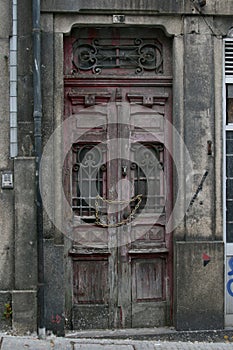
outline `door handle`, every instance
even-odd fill
[[[127,166],[122,166],[122,175],[124,178],[127,174]]]

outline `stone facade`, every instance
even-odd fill
[[[173,297],[173,325],[178,329],[186,330],[224,328],[224,301],[225,295],[222,178],[223,150],[222,128],[223,40],[232,26],[233,3],[229,0],[207,0],[205,6],[201,7],[198,0],[188,1],[179,0],[117,1],[80,1],[41,0],[41,66],[43,115],[42,119],[43,145],[48,141],[51,134],[62,121],[64,104],[63,77],[63,36],[68,36],[73,26],[103,26],[148,27],[161,28],[173,41],[173,123],[188,149],[193,165],[194,174],[187,173],[184,160],[181,171],[182,179],[173,178],[175,194],[178,187],[182,189],[183,200],[187,194],[194,199],[188,211],[173,233],[174,246]],[[14,189],[0,189],[0,231],[1,243],[0,266],[0,313],[4,313],[5,304],[12,304],[12,316],[8,319],[0,317],[0,325],[2,329],[14,329],[21,332],[37,330],[37,244],[35,176],[33,102],[32,2],[28,0],[18,0],[18,71],[17,79],[18,109],[18,156],[12,159],[9,154],[10,134],[9,105],[9,41],[12,31],[12,12],[11,1],[5,0],[0,3],[0,122],[0,171],[13,171]],[[44,211],[45,312],[46,328],[62,335],[65,327],[70,328],[70,291],[72,284],[71,264],[68,254],[70,243],[55,227]],[[195,176],[191,193],[186,193],[185,182],[189,176]],[[113,15],[123,15],[123,23],[114,23]],[[204,266],[203,254],[211,257],[209,264]],[[175,150],[181,158],[184,156],[182,148]],[[61,179],[57,176],[54,180],[54,189]],[[203,179],[202,188],[195,197],[195,193]],[[57,163],[56,148],[53,153]],[[54,215],[59,217],[59,213],[54,210]],[[180,210],[184,204],[181,199]]]

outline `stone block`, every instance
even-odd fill
[[[175,245],[175,274],[175,310],[176,318],[175,325],[178,330],[191,330],[222,329],[224,326],[224,246],[223,242],[176,242]]]
[[[15,188],[15,287],[20,290],[33,289],[37,286],[37,240],[36,217],[35,194],[35,162],[34,158],[16,158],[14,166]]]
[[[175,13],[182,14],[184,13],[197,15],[201,12],[205,15],[230,15],[233,11],[233,7],[232,0],[224,0],[220,1],[212,0],[208,0],[205,6],[201,7],[194,1],[172,0],[165,1],[163,0],[154,0],[144,1],[136,0],[122,1],[104,0],[100,3],[92,0],[87,1],[83,0],[76,1],[76,0],[65,1],[59,0],[42,0],[41,5],[42,11],[47,12],[61,12],[65,11],[72,12],[82,12],[99,10],[99,12],[114,11],[131,11],[131,13],[135,11],[141,11],[149,13],[152,12],[160,14],[166,14]]]
[[[215,16],[217,17],[213,17],[213,25],[217,30],[217,34],[221,36],[227,36],[228,34],[228,32],[232,26],[232,21],[230,16],[224,17],[224,18],[220,16]],[[220,5],[221,7],[221,2]],[[222,42],[221,40],[220,42]]]
[[[166,324],[167,325],[169,324],[169,320],[167,307],[167,303],[165,302],[158,302],[153,306],[147,304],[149,303],[144,303],[142,312],[142,305],[138,305],[135,303],[136,304],[132,306],[132,327],[135,328],[140,328],[142,324],[147,328],[156,326],[157,327],[161,327]],[[151,313],[152,309],[154,309],[153,312],[152,311]]]
[[[12,189],[0,189],[0,214],[1,212],[0,219],[0,290],[10,290],[13,288],[14,274],[13,276],[14,266],[14,220],[13,222],[14,215],[13,208],[14,194]]]
[[[12,297],[10,292],[6,292],[2,291],[0,293],[0,326],[1,332],[7,331],[11,329],[12,325],[12,316],[11,312],[12,304]]]
[[[90,329],[105,329],[109,327],[108,321],[109,317],[109,307],[104,305],[80,305],[78,306],[74,305],[73,310],[73,329],[77,330]]]
[[[224,15],[231,14],[233,11],[233,4],[231,0],[227,0],[221,1],[222,2],[212,0],[212,1],[209,2],[209,5],[207,0],[207,3],[205,12],[207,12],[207,10],[210,14],[210,12]],[[208,8],[207,6],[208,4]]]
[[[42,32],[53,32],[53,14],[49,13],[41,13],[41,28]]]
[[[12,307],[13,311],[12,318],[12,324],[13,330],[20,334],[24,334],[28,332],[35,332],[37,329],[37,292],[32,290],[26,291],[18,290],[20,291],[13,291],[12,296]]]
[[[53,57],[53,33],[42,33],[41,40],[41,49],[43,53],[42,60],[41,70],[42,84],[42,90],[46,99],[49,96],[53,97],[53,78],[54,74]]]
[[[1,0],[0,5],[0,24],[1,22],[0,29],[0,38],[6,38],[8,39],[11,34],[12,28],[12,1],[6,0]]]
[[[32,340],[28,337],[11,337],[7,336],[9,337],[4,337],[2,343],[1,350],[27,350],[25,349],[32,350],[50,350],[51,348],[50,344],[48,341],[34,338]],[[59,348],[59,350],[71,350],[70,348],[66,348],[64,347],[63,349]]]
[[[2,97],[2,93],[7,93],[6,84],[9,84],[9,38],[5,39],[0,38],[0,78],[1,76],[0,88],[4,88],[5,89],[1,91],[1,95]],[[5,80],[1,80],[4,78],[5,78]]]
[[[81,11],[95,11],[97,10],[106,12],[106,10],[113,11],[139,11],[150,12],[152,11],[158,13],[174,13],[182,11],[183,7],[183,2],[181,1],[166,0],[168,1],[160,0],[148,0],[145,2],[138,0],[128,0],[120,1],[107,0],[103,0],[97,4],[95,0],[91,0],[87,1],[83,0],[75,1],[77,0],[71,0],[67,2],[60,0],[43,0],[41,6],[42,11],[50,12],[55,11],[70,11],[74,12]]]
[[[121,350],[134,350],[135,348],[135,346],[131,345],[121,345],[123,344],[116,346],[117,345],[101,344],[88,344],[82,343],[84,344],[74,344],[74,350],[99,350],[100,348],[103,350],[116,350],[116,348],[120,349]]]
[[[53,127],[53,113],[52,106],[48,104],[48,108],[46,108],[46,105],[43,109],[43,121],[42,125],[43,141],[43,147],[47,145],[46,144],[49,140],[49,139],[52,135],[54,130]],[[47,119],[48,121],[45,120]],[[49,121],[50,118],[50,123]]]
[[[64,247],[55,245],[53,240],[44,240],[44,254],[45,258],[44,262],[45,274],[45,309],[46,329],[49,330],[58,335],[64,335],[64,327],[65,321],[64,312],[65,298],[64,294],[65,290],[64,279]]]
[[[32,75],[33,71],[33,47],[32,35],[30,34],[31,35],[21,36],[23,37],[18,37],[18,52],[17,56],[18,62],[18,76],[22,76],[23,77]]]
[[[219,2],[220,1],[210,0],[206,0],[206,5],[202,7],[198,6],[198,2],[190,1],[185,1],[184,4],[184,11],[185,13],[194,14],[199,14],[200,12],[205,15],[211,15],[209,14],[215,15],[217,14],[222,15],[226,15],[232,13],[233,9],[233,5],[231,0],[223,0]]]
[[[214,195],[215,191],[213,177],[214,179],[214,159],[213,154],[208,154],[208,140],[214,144],[214,97],[215,93],[214,88],[214,71],[213,38],[209,35],[203,35],[199,32],[199,26],[198,22],[194,21],[193,28],[190,28],[190,18],[187,18],[185,22],[184,61],[184,140],[192,161],[193,170],[193,174],[187,173],[186,176],[193,176],[194,183],[192,191],[189,195],[193,198],[197,190],[198,190],[195,200],[186,217],[186,233],[187,239],[194,240],[211,239],[214,231]],[[204,177],[206,171],[209,173]]]
[[[21,122],[33,122],[33,79],[32,75],[24,75],[26,76],[22,76],[18,77],[18,121]]]
[[[21,0],[17,2],[18,14],[18,33],[19,37],[24,36],[22,37],[28,36],[28,38],[30,38],[32,33],[32,1],[28,0]]]
[[[31,122],[22,122],[18,121],[18,155],[24,157],[30,157],[34,155],[34,138],[33,134],[34,130],[34,125],[33,121]]]
[[[54,228],[55,230],[53,223],[50,219],[46,211],[44,210],[43,214],[43,218],[44,234],[44,238],[47,239],[53,239],[54,237]]]
[[[0,131],[0,148],[1,160],[0,167],[3,169],[7,169],[9,166],[9,135],[10,133],[9,128],[10,124],[9,115],[9,109],[5,110],[6,111],[1,111],[1,106],[0,108],[0,122],[1,126]],[[1,99],[1,103],[5,105],[4,99]],[[9,100],[7,97],[6,99],[7,103]]]
[[[9,41],[6,39],[0,39],[0,94],[1,98],[0,109],[0,122],[1,126],[0,131],[0,146],[1,162],[0,167],[3,168],[8,166],[9,154],[9,123],[10,125],[9,116],[9,104],[10,106],[9,97]]]

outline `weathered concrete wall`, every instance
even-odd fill
[[[17,158],[15,161],[14,171],[15,177],[15,290],[26,290],[35,289],[37,286],[37,232],[36,228],[35,183],[35,162],[34,158]]]
[[[12,298],[13,312],[13,328],[19,332],[24,333],[28,331],[36,331],[37,329],[37,249],[36,211],[35,194],[35,159],[33,158],[17,158],[14,162],[15,188],[15,284]]]
[[[148,11],[152,11],[158,13],[164,13],[169,12],[178,13],[183,11],[183,1],[178,1],[168,0],[169,1],[157,0],[158,1],[150,0],[144,1],[138,0],[120,1],[104,0],[98,3],[98,6],[95,0],[91,0],[87,2],[83,0],[76,1],[72,0],[65,2],[61,0],[57,0],[56,2],[52,1],[42,1],[42,11],[52,11],[56,12],[65,11],[71,11],[73,12],[89,10],[90,11],[103,11],[108,10],[119,11],[141,11],[145,12]]]
[[[43,14],[41,17],[41,53],[42,51],[41,60],[41,74],[42,96],[42,138],[43,146],[45,146],[53,132],[54,128],[54,59],[53,18],[53,14]],[[43,219],[44,223],[44,235],[45,239],[52,239],[54,236],[54,228],[53,224],[46,214],[46,211],[44,211]],[[53,162],[53,155],[51,155],[51,162]]]
[[[43,14],[41,17],[41,50],[42,54],[41,61],[41,75],[42,91],[42,95],[43,105],[42,103],[43,111],[43,130],[42,128],[43,136],[43,143],[46,144],[54,129],[54,110],[53,112],[54,102],[53,100],[54,96],[54,45],[53,47],[54,42],[53,35],[54,37],[53,28],[53,14]]]
[[[186,239],[196,240],[203,239],[210,239],[214,232],[214,197],[215,191],[214,146],[215,141],[214,130],[215,119],[214,102],[214,73],[214,55],[213,36],[211,31],[202,18],[190,17],[186,17],[184,23],[184,122],[184,140],[189,152],[193,164],[194,178],[193,196],[203,180],[204,181],[201,189],[196,199],[186,215]]]
[[[58,335],[64,335],[65,317],[64,313],[65,307],[65,291],[64,268],[64,249],[63,245],[54,245],[54,240],[48,240],[48,238],[45,242],[44,253],[45,251],[45,308],[46,328],[52,331]]]
[[[18,144],[19,156],[32,156],[34,151],[33,146],[34,141],[33,132],[34,127],[33,118],[33,60],[32,37],[32,1],[26,0],[18,1],[18,84],[17,88],[18,94]]]
[[[173,110],[174,123],[189,150],[194,168],[194,184],[191,195],[198,189],[204,174],[208,171],[201,190],[186,215],[175,232],[175,261],[174,265],[175,297],[176,324],[179,329],[190,329],[223,327],[223,275],[224,257],[222,243],[213,241],[222,239],[221,221],[222,209],[220,185],[221,170],[221,133],[219,120],[222,114],[221,105],[221,52],[222,35],[226,34],[232,25],[233,4],[231,0],[207,0],[207,5],[201,9],[191,1],[178,0],[118,1],[109,0],[98,2],[94,1],[72,0],[67,1],[55,0],[42,0],[41,36],[42,40],[42,56],[43,144],[45,145],[50,136],[63,117],[63,32],[68,34],[73,24],[84,25],[113,25],[113,14],[125,14],[125,22],[126,26],[143,25],[163,27],[168,34],[173,36],[174,101]],[[4,303],[13,303],[13,327],[22,332],[29,330],[36,330],[36,319],[37,303],[36,299],[37,277],[36,220],[34,184],[33,87],[32,65],[33,61],[32,42],[31,0],[18,0],[18,127],[19,157],[14,164],[9,158],[9,38],[11,31],[11,10],[10,1],[2,0],[0,4],[0,123],[0,170],[10,169],[14,170],[15,190],[0,190],[0,235],[1,239],[0,258],[0,309],[4,308]],[[72,279],[71,268],[68,257],[64,267],[64,255],[69,249],[64,250],[62,234],[54,229],[52,222],[44,212],[46,327],[62,335],[64,328],[64,304],[68,303],[67,309],[71,310],[71,297]],[[11,320],[0,320],[0,327],[4,329],[11,326]],[[203,252],[211,257],[210,263],[204,267],[202,256]],[[54,148],[55,167],[59,165],[59,155]],[[184,168],[184,178],[180,179],[185,193],[185,179],[187,175]],[[54,187],[62,179],[54,177]],[[55,210],[54,217],[61,217],[60,212]],[[207,148],[210,140],[212,148]],[[175,186],[179,182],[174,179]],[[56,201],[60,201],[58,193]],[[182,211],[184,203],[180,203]],[[64,286],[68,280],[70,285]]]
[[[189,1],[180,0],[176,1],[172,0],[149,0],[145,1],[139,0],[124,0],[120,1],[108,0],[104,0],[98,3],[98,7],[95,0],[91,0],[87,1],[83,0],[78,1],[74,0],[65,1],[59,0],[42,0],[42,11],[56,12],[69,11],[74,12],[97,11],[102,12],[107,10],[113,12],[125,12],[129,11],[132,13],[144,12],[155,14],[165,14],[169,13],[178,14],[190,14],[202,12],[203,14],[213,15],[211,14],[228,15],[233,12],[233,5],[231,0],[207,0],[206,5],[202,9],[198,4],[198,0],[194,1],[188,0]]]
[[[0,326],[1,332],[11,330],[12,326],[12,295],[11,291],[0,291],[0,305],[1,315]]]
[[[224,42],[218,37],[214,37],[214,73],[215,103],[215,109],[214,128],[215,126],[214,138],[215,142],[214,147],[215,175],[215,212],[214,216],[215,222],[214,232],[215,234],[215,239],[220,241],[224,239],[223,234],[223,193],[222,188],[223,180],[222,167],[224,154],[223,153],[223,142],[222,138],[223,130],[223,125],[221,116],[223,115],[222,95],[223,87],[223,76],[222,78],[223,71],[218,68],[223,66],[223,54],[222,56]]]
[[[176,302],[175,307],[175,325],[178,330],[219,329],[224,328],[224,246],[222,242],[177,242],[175,248],[175,255],[176,261],[175,268],[176,272],[175,289]],[[210,260],[208,263],[207,255]]]
[[[32,290],[18,291],[14,290],[12,294],[12,307],[13,311],[12,318],[12,322],[13,330],[17,332],[17,334],[25,334],[29,332],[33,332],[37,331],[37,292]]]
[[[203,300],[212,286],[207,283],[207,276],[202,282],[202,289],[198,289],[196,298],[189,315],[183,314],[183,305],[189,302],[183,297],[196,287],[197,280],[191,276],[187,277],[188,282],[182,282],[181,276],[187,275],[188,271],[183,271],[181,262],[184,256],[184,251],[190,252],[195,245],[195,241],[207,241],[201,245],[197,245],[196,252],[202,256],[202,248],[212,254],[212,239],[224,239],[220,228],[221,224],[218,225],[218,233],[216,236],[216,184],[215,171],[218,166],[218,174],[221,174],[221,157],[218,153],[218,161],[215,160],[215,144],[217,136],[217,144],[221,146],[221,132],[216,134],[216,116],[221,115],[221,97],[221,74],[214,74],[222,66],[222,62],[215,51],[219,48],[218,41],[223,40],[217,35],[218,29],[212,17],[204,18],[200,16],[175,17],[173,23],[168,17],[157,15],[153,17],[135,17],[134,22],[131,16],[126,17],[127,26],[140,23],[154,25],[161,24],[169,34],[174,34],[174,54],[173,58],[174,80],[174,94],[173,115],[175,125],[189,150],[194,169],[194,174],[187,174],[184,166],[184,178],[177,181],[185,182],[186,176],[194,176],[194,184],[189,194],[192,198],[198,188],[205,173],[207,172],[203,185],[185,218],[184,218],[175,232],[175,240],[188,240],[186,248],[186,242],[176,242],[185,248],[176,250],[176,258],[179,263],[174,263],[174,280],[180,278],[175,297],[175,302],[177,315],[176,324],[179,329],[189,329],[223,327],[224,308],[223,276],[224,257],[221,243],[219,243],[218,258],[218,277],[221,284],[216,298],[212,300],[213,305],[220,300],[220,304],[216,310],[207,307],[209,317],[207,320],[197,316],[195,310],[202,310]],[[102,15],[98,18],[91,15],[77,15],[57,14],[55,18],[55,30],[58,37],[62,31],[68,33],[72,25],[76,23],[82,25],[86,22],[95,25],[111,25],[111,17]],[[221,223],[221,204],[219,200],[222,196],[218,193],[218,214]],[[58,106],[56,104],[55,119],[60,117],[60,99]],[[59,67],[55,67],[55,77],[59,72]],[[193,321],[188,322],[190,314],[194,316]],[[61,49],[56,47],[57,52],[62,55]],[[61,93],[55,89],[58,99]],[[59,55],[54,55],[59,63]],[[185,184],[183,188],[185,199]],[[179,294],[180,290],[183,290],[183,294]],[[183,150],[178,150],[181,155]],[[171,25],[176,21],[177,25]],[[213,252],[213,256],[218,254]]]
[[[222,209],[221,184],[222,155],[220,151],[222,147],[221,125],[222,107],[221,93],[222,87],[222,57],[218,51],[222,52],[222,38],[216,35],[213,18],[209,17],[206,21],[202,17],[186,16],[184,20],[183,50],[183,71],[181,76],[183,88],[180,92],[183,96],[183,106],[180,102],[181,118],[176,123],[187,147],[192,161],[193,169],[193,174],[189,174],[184,166],[185,179],[193,175],[193,185],[190,193],[185,192],[192,200],[185,217],[183,225],[179,226],[175,232],[174,241],[175,254],[174,259],[174,277],[175,325],[179,330],[224,328],[224,251],[222,223]],[[206,266],[203,253],[210,257],[210,261]],[[176,80],[174,91],[182,89]],[[177,113],[177,106],[173,109]]]
[[[3,189],[0,187],[0,329],[7,330],[11,325],[11,315],[5,316],[4,315],[6,308],[5,304],[11,304],[11,291],[13,287],[14,269],[14,242],[13,238],[14,230],[13,199],[13,189]],[[0,157],[0,176],[2,170],[12,170],[12,162],[9,158],[9,63],[9,36],[11,35],[12,21],[12,12],[11,3],[7,0],[0,1],[0,84]],[[1,187],[1,178],[0,180],[0,185]]]

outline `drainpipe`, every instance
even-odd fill
[[[12,29],[12,35],[10,39],[10,157],[12,158],[16,157],[18,152],[17,133],[17,0],[12,0],[12,18],[13,22]]]
[[[39,185],[39,171],[42,152],[42,135],[41,131],[42,117],[42,107],[41,84],[41,73],[40,69],[41,65],[41,57],[40,22],[40,0],[32,0],[33,12],[33,17],[32,21],[33,27],[33,80],[34,102],[33,119],[34,117],[34,137],[35,147],[36,169],[36,194],[37,216],[37,240],[38,262],[38,288],[37,292],[38,306],[38,334],[41,338],[45,336],[45,315],[44,292],[44,255],[43,232],[43,213],[42,202]]]

